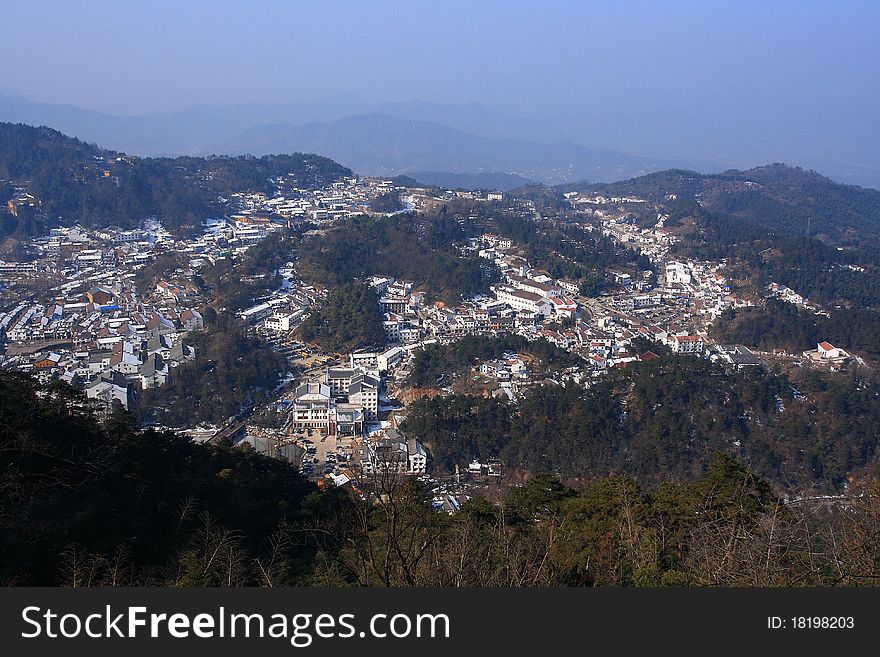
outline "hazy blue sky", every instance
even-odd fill
[[[203,2],[151,0],[147,2],[28,2],[4,3],[0,87],[37,101],[62,102],[113,113],[144,113],[176,109],[199,103],[226,104],[255,99],[280,102],[351,92],[369,101],[421,99],[450,103],[474,101],[512,112],[604,110],[650,111],[666,107],[689,107],[712,112],[756,111],[832,113],[842,106],[870,117],[880,106],[880,2],[746,1],[583,2],[445,1],[368,2],[296,1]]]

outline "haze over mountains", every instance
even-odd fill
[[[743,117],[741,122],[719,129],[718,123],[701,114],[687,115],[674,111],[645,114],[593,113],[518,117],[477,104],[442,104],[420,101],[370,104],[351,94],[285,104],[253,102],[227,106],[198,105],[172,113],[137,116],[117,116],[71,106],[35,102],[10,94],[0,94],[0,120],[50,126],[70,135],[132,154],[147,155],[271,154],[307,151],[325,155],[365,175],[423,174],[416,179],[452,186],[514,187],[525,180],[554,184],[578,181],[609,182],[674,167],[711,172],[780,160],[820,170],[839,181],[880,188],[880,163],[874,164],[870,154],[880,152],[877,135],[836,141],[832,148],[818,121],[813,125],[772,126]]]

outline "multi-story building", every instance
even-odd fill
[[[297,310],[286,309],[282,310],[277,310],[269,317],[265,321],[264,325],[267,329],[279,332],[288,332],[293,328],[298,319],[302,317],[305,312],[301,309]]]
[[[361,368],[365,370],[373,370],[380,369],[378,366],[378,354],[375,352],[361,352],[350,354],[349,362],[351,368]]]
[[[702,353],[704,350],[704,341],[702,337],[698,335],[674,335],[668,338],[668,343],[674,353],[680,354],[685,353]]]
[[[332,434],[335,428],[334,424],[335,414],[331,409],[335,410],[330,388],[327,384],[315,383],[305,383],[297,388],[292,407],[292,418],[291,423],[294,429],[317,429]]]
[[[357,405],[363,408],[365,418],[369,421],[374,421],[378,419],[378,410],[379,380],[369,375],[362,375],[353,380],[349,388],[348,395],[348,401],[350,404]]]

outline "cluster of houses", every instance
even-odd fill
[[[412,282],[379,275],[370,281],[378,293],[387,347],[381,351],[352,353],[346,366],[327,367],[287,394],[285,431],[294,434],[312,433],[350,438],[356,446],[353,462],[365,473],[424,474],[428,458],[422,445],[379,420],[384,374],[405,366],[409,355],[428,341],[449,342],[468,335],[515,333],[531,340],[541,338],[583,357],[583,364],[559,375],[554,383],[600,376],[606,369],[658,357],[650,351],[637,354],[632,343],[640,338],[666,345],[674,353],[702,356],[738,368],[762,365],[760,358],[744,346],[712,344],[706,337],[707,325],[725,309],[752,304],[732,295],[720,262],[670,259],[670,247],[677,239],[660,214],[654,227],[642,228],[614,207],[645,203],[642,199],[566,193],[572,207],[599,220],[583,230],[596,230],[650,257],[659,276],[651,272],[612,272],[615,289],[597,300],[580,297],[578,284],[532,268],[510,238],[489,234],[469,239],[463,249],[484,259],[501,276],[488,297],[477,297],[453,306],[428,302]],[[227,217],[206,221],[201,236],[176,239],[154,220],[138,229],[59,227],[29,244],[35,258],[24,262],[0,262],[0,283],[49,280],[48,291],[0,313],[0,339],[8,347],[0,365],[70,382],[106,408],[133,406],[140,390],[166,384],[173,369],[196,355],[184,336],[203,327],[199,289],[193,282],[202,267],[245,252],[249,247],[298,222],[323,222],[365,213],[376,196],[401,189],[389,181],[351,177],[320,190],[296,189],[272,196],[248,190],[229,197]],[[245,323],[281,335],[292,332],[323,293],[301,283],[292,262],[279,269],[281,288],[238,314]],[[538,383],[527,359],[516,353],[478,365],[479,373],[499,383],[496,392],[513,400],[518,388]],[[406,200],[411,207],[426,208],[452,196],[483,201],[502,201],[502,194],[408,189]],[[173,254],[183,262],[181,268],[144,290],[136,289],[137,272],[163,254]],[[838,367],[851,357],[825,341],[802,355],[810,361]],[[768,293],[800,305],[808,302],[786,287],[772,284]],[[470,464],[488,476],[501,476],[500,462]],[[455,510],[454,498],[443,499],[442,510]],[[19,195],[14,203],[27,204],[38,200]]]
[[[356,453],[356,462],[364,474],[403,474],[416,475],[425,473],[428,459],[426,451],[420,442],[414,438],[406,438],[398,430],[391,428],[384,428],[367,435],[360,445]]]
[[[192,253],[195,240],[174,241],[158,222],[148,221],[139,231],[114,228],[88,229],[81,226],[52,228],[49,234],[33,239],[30,246],[37,258],[12,271],[8,267],[0,275],[10,282],[21,282],[38,277],[52,285],[47,291],[0,314],[0,339],[6,344],[2,364],[3,368],[36,372],[41,379],[60,378],[84,390],[89,398],[105,403],[108,408],[118,404],[127,409],[135,403],[139,390],[164,385],[175,367],[194,356],[194,350],[183,342],[187,333],[204,327],[198,292],[190,280],[196,268],[195,256],[176,278],[156,282],[153,288],[139,290],[136,283],[138,270],[165,252]]]
[[[190,331],[202,328],[204,324],[201,314],[194,308],[179,309],[159,308],[140,302],[135,294],[118,281],[114,287],[92,287],[83,293],[56,297],[51,304],[21,304],[8,313],[0,313],[0,325],[9,343],[3,366],[8,369],[35,372],[43,379],[58,378],[84,390],[89,398],[105,402],[108,409],[117,403],[128,410],[135,401],[139,390],[164,385],[174,367],[195,357],[194,350],[184,343],[183,336]]]
[[[380,420],[380,406],[384,374],[403,363],[406,351],[400,347],[392,347],[382,352],[357,352],[350,354],[347,366],[328,367],[305,381],[294,390],[289,399],[286,429],[289,433],[328,436],[351,445],[351,461],[342,469],[337,466],[329,476],[335,485],[345,485],[354,478],[356,472],[371,475],[394,474],[416,475],[426,473],[428,453],[417,439],[406,437],[387,420]]]
[[[270,196],[261,191],[248,191],[230,195],[230,204],[239,211],[231,215],[231,219],[256,228],[274,223],[280,223],[289,225],[307,221],[316,223],[369,213],[371,203],[377,196],[400,189],[391,181],[353,176],[342,179],[323,189],[293,189]]]
[[[181,339],[186,333],[203,327],[200,294],[193,281],[202,267],[239,254],[295,221],[327,222],[339,217],[363,213],[373,198],[394,188],[391,182],[351,177],[339,181],[324,189],[298,189],[288,196],[267,197],[263,192],[243,192],[228,199],[228,216],[205,221],[202,234],[191,238],[174,238],[158,221],[148,220],[139,229],[70,227],[56,227],[29,242],[30,260],[0,263],[0,284],[47,282],[50,289],[38,298],[23,301],[0,314],[0,344],[7,344],[2,367],[41,373],[42,378],[61,378],[83,388],[90,398],[131,406],[139,389],[163,385],[173,367],[194,355]],[[240,317],[251,324],[264,320],[267,328],[281,333],[293,329],[320,293],[299,284],[291,263],[281,271],[283,286],[272,298],[242,312]],[[135,281],[138,271],[163,254],[172,254],[185,263],[172,277],[157,281],[152,289],[138,290]],[[10,200],[14,208],[40,202],[22,191]]]

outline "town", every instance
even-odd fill
[[[304,283],[293,260],[278,269],[281,286],[236,312],[246,330],[286,358],[291,369],[262,408],[246,408],[221,426],[172,426],[197,441],[231,440],[295,462],[304,474],[327,485],[343,486],[366,474],[393,473],[420,476],[434,485],[436,508],[453,514],[474,488],[500,482],[504,466],[497,458],[482,464],[477,458],[442,483],[430,478],[429,449],[405,433],[406,402],[420,396],[407,384],[414,357],[429,345],[448,345],[468,336],[516,335],[528,341],[543,340],[577,357],[577,364],[554,372],[536,365],[531,355],[512,352],[474,366],[467,382],[452,376],[436,381],[442,395],[469,385],[513,403],[533,385],[590,385],[611,369],[660,357],[653,349],[635,349],[636,342],[707,359],[737,369],[781,361],[831,369],[845,367],[852,356],[826,341],[802,354],[760,353],[741,345],[713,343],[707,332],[713,321],[727,309],[755,306],[763,301],[733,293],[725,275],[726,262],[676,260],[669,252],[676,239],[659,214],[655,226],[640,229],[627,209],[647,203],[635,197],[609,198],[572,192],[564,195],[585,242],[603,236],[650,259],[651,269],[605,272],[612,283],[598,295],[585,295],[577,280],[554,276],[531,263],[515,239],[490,232],[468,238],[456,247],[464,256],[477,256],[496,277],[486,292],[451,306],[429,297],[415,282],[382,275],[369,278],[383,316],[384,348],[331,354],[296,338],[298,329],[329,290]],[[28,260],[0,262],[0,281],[8,291],[20,287],[29,293],[20,299],[3,298],[7,306],[0,315],[3,369],[36,374],[45,384],[57,379],[81,389],[105,416],[117,408],[135,411],[142,392],[166,385],[177,367],[198,357],[186,336],[205,327],[204,290],[197,282],[204,267],[240,259],[255,245],[302,226],[319,233],[339,221],[367,214],[393,217],[395,213],[429,211],[451,201],[490,205],[540,225],[547,221],[529,200],[506,198],[504,194],[400,186],[389,180],[349,177],[324,188],[274,196],[245,190],[226,199],[227,215],[205,221],[199,236],[176,238],[155,219],[137,229],[58,227],[30,241]],[[171,255],[183,256],[184,265],[151,282],[143,277],[150,266]],[[772,284],[766,294],[820,313],[824,311],[783,285]],[[402,210],[376,212],[370,204],[388,194],[400,196]],[[273,426],[262,426],[253,419],[267,409],[282,418]],[[35,201],[23,188],[8,202],[12,208]]]

